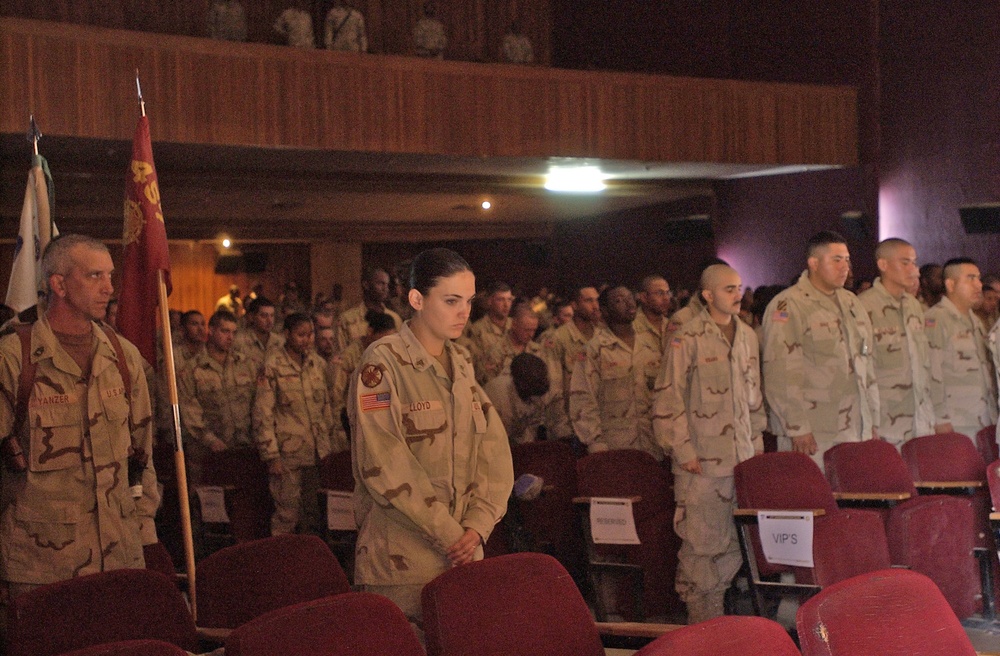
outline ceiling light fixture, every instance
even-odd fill
[[[604,181],[605,177],[598,166],[580,166],[576,167],[551,167],[546,177],[544,186],[548,191],[567,193],[595,193],[603,191],[606,187]]]
[[[492,207],[492,203],[490,201],[486,200],[481,203],[482,210],[488,210]]]

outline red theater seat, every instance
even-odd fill
[[[751,584],[755,606],[759,615],[762,605],[761,596],[767,588],[783,594],[806,594],[858,574],[889,567],[890,560],[886,535],[881,517],[873,511],[838,508],[829,484],[816,464],[805,454],[794,452],[764,453],[738,464],[733,472],[739,510],[741,544],[751,570]],[[810,569],[768,564],[763,556],[756,524],[756,510],[816,510],[814,519],[813,551],[814,567]],[[762,579],[760,575],[793,571],[797,585],[810,587],[792,587]]]
[[[173,644],[156,640],[132,640],[102,644],[65,653],[59,656],[188,656],[188,652]]]
[[[957,618],[933,581],[921,574],[901,569],[892,569],[864,574],[827,587],[800,607],[796,621],[802,654],[806,656],[890,656],[975,656],[976,652]]]
[[[195,625],[184,599],[173,581],[161,573],[143,569],[121,569],[84,576],[40,587],[15,598],[8,608],[7,656],[53,656],[76,649],[120,641],[152,639],[170,643],[192,652],[198,650],[199,642]]]
[[[639,501],[633,504],[633,514],[640,545],[593,545],[592,551],[591,574],[607,560],[626,563],[642,570],[644,590],[640,606],[647,616],[666,616],[684,612],[684,606],[677,595],[674,586],[680,540],[673,528],[675,505],[673,491],[673,477],[667,463],[659,463],[649,454],[639,450],[624,449],[596,453],[585,456],[577,462],[578,492],[583,497],[638,497]],[[638,604],[629,603],[628,595],[621,595],[626,597],[620,605],[620,614],[629,619],[628,609]],[[598,614],[598,619],[606,619]]]
[[[226,640],[225,653],[230,656],[423,656],[424,652],[407,619],[395,604],[384,597],[369,593],[359,592],[331,596],[286,607],[262,615],[235,629]]]
[[[638,651],[634,656],[728,656],[736,653],[742,656],[800,656],[800,652],[787,632],[780,624],[764,618],[749,616],[723,616],[666,633]]]
[[[918,496],[907,466],[894,446],[880,439],[839,444],[824,452],[825,473],[840,504],[879,504],[884,517],[892,563],[927,575],[939,586],[958,617],[965,618],[976,612],[982,590],[976,561],[972,554],[975,542],[975,522],[969,498],[942,495]]]
[[[234,628],[266,612],[289,605],[350,591],[347,578],[336,558],[322,539],[311,535],[288,534],[238,544],[221,550],[201,561],[198,567],[198,626],[210,628]]]

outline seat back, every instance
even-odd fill
[[[802,509],[823,509],[830,513],[836,512],[837,508],[830,485],[817,465],[805,454],[794,452],[776,452],[758,455],[738,464],[734,471],[734,482],[738,505],[742,508],[777,509],[781,510]]]
[[[83,576],[43,586],[20,595],[11,601],[8,611],[7,656],[52,656],[73,650],[100,644],[128,640],[155,639],[176,645],[187,651],[197,651],[199,642],[195,625],[184,599],[173,581],[161,573],[143,569],[122,569]]]
[[[902,457],[909,467],[913,481],[986,481],[985,463],[976,448],[971,438],[959,433],[948,433],[937,435],[928,435],[915,438],[904,443],[901,450]]]
[[[448,570],[427,584],[422,591],[423,618],[428,656],[507,656],[511,654],[544,654],[548,656],[603,656],[604,649],[588,608],[568,572],[551,556],[532,553],[516,553],[482,560]]]
[[[156,640],[130,640],[92,646],[62,654],[61,656],[188,656],[188,652],[173,644]]]
[[[554,556],[573,574],[582,573],[585,558],[580,524],[573,499],[578,493],[576,461],[571,448],[566,442],[552,440],[512,445],[511,450],[515,478],[527,473],[538,475],[544,480],[545,490],[537,499],[512,505],[504,522],[512,529],[512,510],[517,509],[523,533],[518,545],[523,546],[524,540],[528,541],[528,550],[544,552]]]
[[[145,565],[147,569],[159,572],[173,579],[176,579],[176,569],[169,553],[163,543],[159,542],[144,545],[143,549]]]
[[[200,626],[215,628],[234,628],[266,612],[289,605],[350,591],[348,580],[338,561],[323,540],[315,536],[291,534],[276,536],[239,544],[222,549],[201,561],[198,570],[198,620]]]
[[[975,439],[977,449],[985,463],[991,463],[1000,458],[1000,447],[997,442],[997,425],[992,425],[984,428],[977,432]]]
[[[320,487],[333,490],[349,492],[353,492],[355,485],[352,466],[350,450],[329,454],[320,461],[318,469],[319,473]]]
[[[577,461],[578,494],[589,497],[622,497],[639,496],[640,500],[632,507],[640,545],[594,545],[593,554],[601,559],[623,561],[641,567],[644,579],[643,586],[642,608],[649,616],[666,615],[682,611],[684,607],[675,590],[675,580],[680,539],[673,528],[675,505],[673,490],[673,478],[668,464],[658,462],[648,453],[637,450],[623,449],[590,454]],[[620,609],[636,608],[635,599],[623,591],[618,594],[618,605]]]
[[[383,596],[362,592],[353,592],[328,597],[293,605],[266,613],[236,628],[226,640],[225,649],[226,656],[285,656],[291,654],[298,656],[422,656],[424,652],[417,637],[404,614],[395,604]]]
[[[665,633],[638,651],[634,656],[719,656],[727,654],[739,654],[743,656],[800,656],[800,652],[784,627],[772,620],[753,616],[723,616]]]
[[[674,503],[669,471],[646,452],[632,449],[620,449],[591,454],[577,461],[577,482],[580,495],[586,496],[607,497],[640,496],[640,501],[633,505],[634,518],[639,522],[659,513],[664,508],[672,508]]]
[[[823,454],[825,473],[832,490],[839,492],[878,493],[910,493],[912,497],[917,495],[909,469],[897,450],[892,444],[881,440],[868,440],[861,442],[847,442],[834,445]]]
[[[226,492],[226,508],[230,521],[229,530],[237,543],[270,536],[270,518],[273,512],[273,502],[270,492],[266,466],[260,459],[255,448],[234,448],[219,452],[209,452],[204,455],[202,481],[206,485],[229,486],[235,489]]]
[[[993,510],[1000,511],[1000,458],[991,462],[987,469],[987,478]]]
[[[864,574],[827,587],[800,607],[796,623],[803,656],[868,656],[872,654],[887,656],[901,656],[913,654],[938,654],[950,656],[972,656],[976,653],[959,621],[936,585],[927,576],[904,569],[890,569]]]

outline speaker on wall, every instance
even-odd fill
[[[991,234],[1000,233],[1000,204],[981,204],[979,205],[960,207],[959,211],[962,224],[966,234]]]

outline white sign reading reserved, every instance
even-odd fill
[[[765,558],[769,563],[813,568],[813,540],[814,518],[812,512],[789,511],[772,512],[760,511],[758,515],[759,532]]]
[[[354,516],[352,496],[351,492],[327,490],[327,526],[329,530],[349,531],[353,531],[357,529]]]
[[[230,522],[225,505],[225,495],[224,488],[220,486],[200,485],[196,487],[196,492],[199,498],[201,513],[201,520],[206,523],[228,523]]]
[[[590,514],[591,536],[594,544],[640,544],[635,525],[631,500],[623,498],[595,498],[590,499]]]

